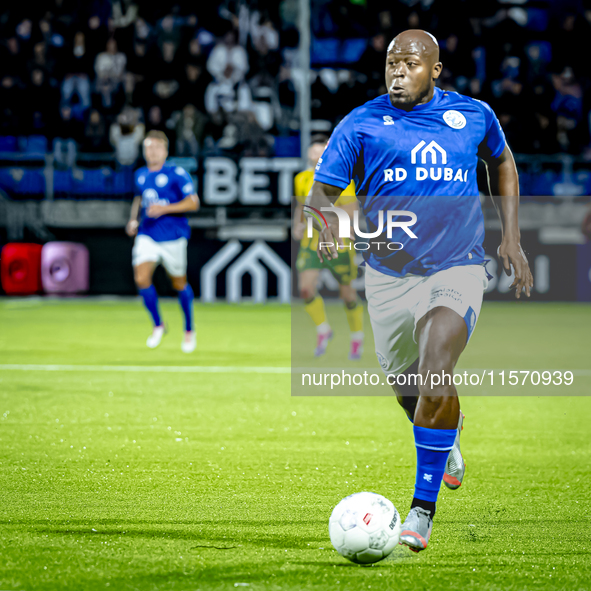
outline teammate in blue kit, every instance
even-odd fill
[[[416,486],[410,512],[402,527],[401,542],[417,552],[426,548],[430,537],[441,480],[452,490],[460,487],[466,468],[458,445],[463,418],[451,376],[459,357],[473,332],[488,282],[483,251],[484,222],[476,179],[476,168],[479,157],[487,164],[491,196],[501,219],[503,234],[498,253],[508,276],[513,268],[517,299],[524,290],[528,298],[534,281],[521,246],[518,222],[519,186],[514,160],[496,116],[486,103],[434,87],[442,68],[437,40],[426,31],[408,30],[395,37],[388,49],[386,63],[386,84],[389,92],[352,111],[336,128],[316,168],[309,203],[316,208],[329,207],[353,178],[357,196],[368,223],[369,249],[364,254],[366,269],[366,293],[378,360],[386,374],[420,374],[425,382],[394,387],[398,400],[413,424],[417,458]],[[340,244],[337,215],[322,211],[331,216],[319,239],[319,258],[334,259]],[[433,388],[426,376],[443,371],[451,377]]]
[[[163,265],[178,296],[185,320],[185,332],[181,346],[182,352],[191,353],[196,349],[196,333],[193,326],[192,309],[194,294],[186,279],[187,257],[187,242],[190,235],[190,228],[185,213],[198,210],[199,200],[190,177],[183,168],[166,164],[168,153],[168,140],[165,134],[159,131],[150,131],[144,141],[144,155],[147,165],[136,171],[135,180],[136,196],[133,201],[130,217],[126,230],[129,236],[136,236],[132,253],[135,282],[153,321],[153,332],[147,340],[147,346],[152,349],[159,345],[166,331],[158,309],[158,296],[152,281],[154,270],[159,263]]]

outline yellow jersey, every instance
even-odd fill
[[[297,174],[294,180],[294,191],[296,199],[299,204],[304,204],[313,184],[314,176],[314,170],[306,170]],[[352,181],[343,191],[335,203],[335,206],[342,206],[356,201],[355,188],[355,183]],[[316,250],[318,244],[319,234],[318,230],[314,229],[311,239],[305,233],[300,243],[300,247],[306,249]],[[346,238],[344,242],[349,242]]]
[[[294,193],[297,200],[300,204],[304,204],[313,184],[314,174],[314,170],[306,170],[297,174],[294,181]],[[352,181],[343,191],[335,203],[336,206],[340,206],[357,201],[356,200],[355,189],[355,183]]]

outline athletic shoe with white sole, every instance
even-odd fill
[[[430,512],[420,507],[413,507],[410,511],[402,526],[402,530],[400,536],[400,544],[407,545],[411,551],[418,552],[426,549],[432,530],[433,524],[433,520]]]
[[[182,351],[185,353],[192,353],[196,348],[197,341],[196,340],[196,333],[193,329],[193,331],[185,331],[184,336],[181,346]]]
[[[319,357],[325,354],[328,345],[330,341],[333,337],[333,332],[330,330],[326,332],[321,332],[317,333],[317,345],[314,353],[315,357]]]
[[[164,324],[154,327],[152,334],[148,338],[146,342],[147,347],[153,349],[159,346],[163,337],[166,332],[166,328]]]
[[[466,465],[463,459],[460,449],[460,434],[463,428],[463,421],[465,417],[460,410],[460,414],[456,438],[452,449],[449,454],[446,465],[445,472],[443,478],[444,484],[450,489],[454,490],[459,488],[462,484],[465,473]]]

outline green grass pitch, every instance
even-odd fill
[[[411,425],[392,397],[290,397],[288,373],[280,369],[290,365],[290,308],[276,305],[256,306],[197,305],[198,351],[190,356],[180,353],[181,319],[176,301],[161,303],[170,331],[159,350],[149,351],[144,344],[150,327],[139,301],[31,300],[0,300],[0,590],[197,590],[246,588],[256,590],[431,590],[476,589],[506,591],[557,589],[580,591],[591,589],[591,398],[589,331],[591,308],[583,305],[485,304],[475,333],[460,362],[463,368],[581,370],[571,387],[487,388],[487,396],[463,396],[461,405],[466,417],[462,446],[467,462],[466,482],[459,491],[442,491],[429,549],[418,556],[401,547],[388,559],[372,567],[353,566],[331,548],[326,523],[338,500],[355,491],[371,490],[389,497],[405,517],[413,491],[415,455]],[[329,354],[339,358],[346,353],[346,323],[342,305],[329,305],[328,314],[342,340],[334,340]],[[154,366],[152,371],[115,371],[117,366]],[[198,371],[165,369],[197,365],[214,369]],[[84,365],[75,372],[52,366]],[[22,370],[27,363],[45,366],[34,370]],[[372,361],[372,347],[367,344],[365,357]]]

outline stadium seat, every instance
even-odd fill
[[[41,280],[41,258],[42,246],[37,244],[21,243],[9,243],[5,245],[0,254],[0,280],[3,290],[9,295],[31,295],[40,292],[42,287]]]
[[[48,148],[48,142],[46,137],[42,136],[30,136],[26,139],[24,152],[28,153],[46,153]]]
[[[16,186],[15,191],[20,194],[35,195],[41,195],[45,193],[45,178],[43,169],[25,169],[22,177]]]
[[[13,152],[17,151],[17,138],[13,136],[0,136],[0,152]]]
[[[49,242],[43,246],[41,257],[41,277],[43,289],[47,293],[69,294],[87,292],[89,287],[89,256],[88,249],[82,244],[67,242]]]
[[[274,150],[275,148],[275,156],[280,157],[300,157],[300,136],[286,136],[288,137],[277,136],[275,139]]]

